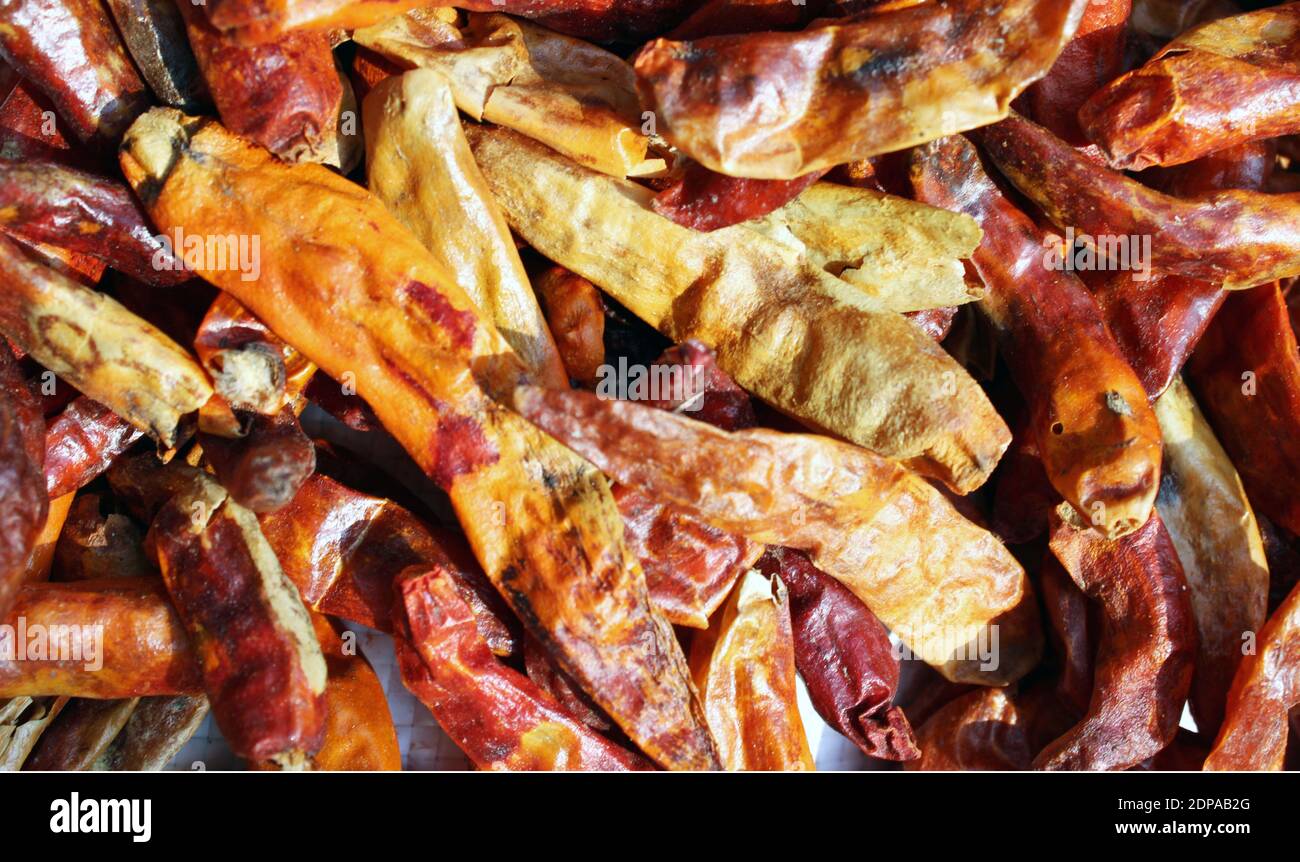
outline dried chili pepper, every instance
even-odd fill
[[[142,76],[159,101],[170,106],[190,110],[199,110],[211,101],[185,34],[184,21],[175,4],[164,0],[106,0],[125,44]]]
[[[205,374],[187,353],[150,324],[130,312],[115,300],[81,285],[56,270],[37,261],[11,241],[0,236],[0,272],[9,287],[0,297],[0,329],[45,366],[167,446],[176,444],[180,419],[203,405],[213,394]]]
[[[982,291],[968,280],[963,262],[978,248],[983,234],[972,217],[877,190],[819,182],[770,215],[744,223],[748,227],[795,250],[803,260],[857,289],[872,301],[896,311],[926,310],[964,304],[980,298]]]
[[[85,396],[80,396],[72,401],[49,425],[46,436],[44,462],[48,495],[53,498],[78,490],[108,469],[114,460],[141,438],[142,433],[107,407]]]
[[[1028,421],[1052,486],[1109,537],[1119,537],[1140,528],[1151,512],[1160,478],[1160,431],[1139,380],[1110,334],[1095,301],[1073,273],[1049,269],[1044,256],[1051,241],[1003,195],[983,171],[976,150],[965,138],[955,137],[917,149],[913,163],[913,181],[919,198],[966,212],[979,220],[985,236],[972,261],[989,291],[978,306],[994,325],[1016,383],[1029,405]]]
[[[851,591],[813,565],[803,553],[780,547],[768,549],[756,567],[768,576],[778,576],[788,593],[796,664],[818,715],[868,756],[888,760],[907,761],[920,756],[911,726],[902,710],[891,703],[899,683],[899,662],[884,626]]]
[[[1228,289],[1246,288],[1300,273],[1300,234],[1293,228],[1300,205],[1300,196],[1231,190],[1199,195],[1192,200],[1181,200],[1149,188],[1123,174],[1100,167],[1043,128],[1016,115],[974,133],[990,158],[1015,186],[1038,205],[1063,230],[1072,228],[1108,269],[1146,265],[1157,274],[1176,275],[1221,284]],[[1147,250],[1132,247],[1144,237],[1158,237]]]
[[[636,97],[632,68],[622,58],[597,46],[503,15],[473,15],[462,29],[441,18],[437,9],[419,9],[353,34],[356,42],[405,68],[420,67],[442,73],[458,108],[476,120],[483,120],[511,128],[536,139],[585,166],[618,177],[656,174],[665,170],[665,162],[649,152],[651,131]],[[490,11],[506,11],[494,4]]]
[[[293,584],[284,575],[253,514],[233,501],[217,483],[200,473],[188,487],[164,506],[150,526],[149,541],[156,553],[163,580],[201,660],[203,683],[219,726],[235,754],[256,762],[271,761],[285,768],[301,767],[322,742],[325,712],[326,665],[309,616]]]
[[[395,644],[404,684],[432,711],[440,726],[479,768],[510,770],[590,769],[615,771],[650,768],[648,763],[634,753],[621,749],[583,724],[531,680],[497,661],[479,634],[472,614],[450,577],[437,569],[411,569],[394,585],[403,600],[394,607]]]
[[[568,376],[586,386],[596,386],[605,358],[605,312],[599,291],[590,282],[559,266],[553,266],[535,279],[534,288]]]
[[[1025,114],[1075,146],[1087,143],[1077,117],[1079,109],[1095,92],[1125,71],[1127,27],[1133,0],[1097,0],[1088,3],[1073,39],[1066,45],[1046,76],[1032,85],[1023,96]]]
[[[1177,550],[1189,588],[1197,632],[1197,653],[1189,705],[1198,730],[1209,738],[1219,731],[1228,690],[1243,653],[1245,633],[1258,631],[1267,618],[1269,572],[1263,542],[1241,480],[1182,379],[1177,379],[1154,404],[1165,441],[1164,477],[1156,506]]]
[[[849,161],[901,149],[1002,119],[1013,97],[1048,70],[1075,31],[1088,0],[1003,0],[992,5],[978,0],[955,0],[941,4],[922,4],[810,28],[798,33],[766,33],[710,37],[684,43],[658,39],[643,48],[636,60],[637,83],[644,105],[656,115],[660,134],[705,167],[732,176],[787,180]]]
[[[6,617],[27,572],[28,561],[49,512],[49,499],[45,490],[42,474],[44,454],[44,423],[39,404],[28,388],[7,345],[0,342],[0,499],[4,500],[0,508],[0,618]]]
[[[1072,508],[1061,506],[1049,546],[1081,590],[1103,606],[1104,619],[1096,656],[1094,686],[1086,717],[1040,752],[1034,760],[1034,768],[1103,770],[1130,768],[1158,752],[1174,737],[1191,681],[1196,642],[1196,631],[1187,586],[1175,547],[1157,513],[1136,532],[1121,539],[1106,539],[1079,521]]]
[[[23,770],[88,770],[105,751],[129,719],[139,699],[95,700],[83,698],[72,698],[42,735],[23,764]]]
[[[224,35],[210,25],[199,8],[187,3],[180,4],[190,43],[223,123],[235,131],[289,161],[317,161],[338,166],[343,163],[338,124],[343,95],[342,85],[334,65],[329,39],[323,32],[293,31],[264,44],[246,45]]]
[[[309,608],[386,631],[391,624],[394,578],[405,568],[416,565],[437,566],[456,582],[464,599],[473,610],[482,635],[496,655],[509,656],[518,652],[520,635],[513,617],[475,562],[463,538],[447,530],[428,528],[408,511],[392,501],[354,491],[319,473],[308,479],[288,506],[261,518],[261,526],[287,577],[296,584]]]
[[[1042,641],[1036,608],[1023,570],[992,535],[963,519],[939,491],[915,474],[865,450],[825,438],[754,429],[729,434],[680,415],[627,402],[604,401],[589,393],[522,387],[515,392],[515,409],[618,480],[729,532],[742,533],[759,542],[807,550],[815,565],[846,585],[918,655],[953,680],[1001,683],[1016,679],[1037,663]],[[991,624],[1000,627],[1000,660],[989,667],[967,647],[988,641]],[[950,560],[959,560],[964,577],[958,584],[949,580]]]
[[[157,579],[127,578],[69,583],[30,584],[21,590],[6,622],[16,632],[12,641],[0,642],[0,699],[28,695],[57,695],[109,699],[197,692],[201,688],[199,666],[186,631]],[[60,642],[57,658],[49,646],[37,653],[38,640],[24,634],[35,631],[38,625],[47,633],[54,626],[64,626],[68,637]]]
[[[629,548],[641,561],[651,600],[671,623],[698,629],[707,628],[709,618],[726,598],[735,582],[762,552],[762,546],[742,536],[716,528],[681,510],[620,484],[613,490],[624,523],[625,535]]]
[[[237,503],[258,513],[272,512],[288,504],[316,469],[315,445],[301,427],[291,407],[285,406],[274,416],[253,415],[246,436],[236,439],[227,439],[216,435],[200,433],[199,438],[206,460],[222,484]]]
[[[466,141],[448,83],[436,71],[416,69],[378,84],[367,98],[363,111],[369,188],[455,278],[539,380],[547,386],[567,386],[567,379],[560,354],[546,323],[505,220],[489,194]]]
[[[1300,434],[1296,433],[1300,410],[1300,350],[1279,288],[1274,285],[1234,294],[1224,303],[1188,364],[1189,379],[1211,424],[1240,474],[1253,504],[1273,521],[1293,532],[1300,530],[1300,501],[1284,478],[1300,475]]]
[[[725,607],[708,630],[694,637],[691,650],[692,670],[710,726],[727,770],[779,770],[812,771],[815,767],[795,698],[795,648],[791,626],[789,598],[778,576],[765,577],[752,570],[741,577]]]
[[[401,770],[400,753],[396,731],[384,691],[371,665],[355,645],[347,646],[334,624],[321,614],[313,614],[313,625],[326,661],[328,676],[325,692],[325,728],[322,746],[313,757],[314,768],[325,770]]]
[[[1292,35],[1300,24],[1300,7],[1292,2],[1203,24],[1175,38],[1143,66],[1094,93],[1077,115],[1089,138],[1104,151],[1113,168],[1137,171],[1153,165],[1178,165],[1242,143],[1296,133],[1300,124],[1290,107],[1300,96],[1300,49]]]
[[[503,338],[421,245],[366,191],[316,165],[283,165],[212,123],[185,117],[172,109],[155,109],[134,125],[121,156],[125,174],[144,194],[151,216],[164,227],[183,223],[189,231],[225,233],[257,226],[265,252],[260,281],[254,286],[225,270],[202,271],[334,378],[355,373],[358,392],[425,471],[447,491],[483,569],[530,630],[637,745],[668,767],[709,768],[717,759],[687,679],[685,661],[668,623],[652,609],[638,565],[624,544],[617,510],[602,476],[577,457],[489,398],[483,388],[503,394],[529,375]],[[305,207],[318,216],[309,223],[291,216]]]
[[[119,40],[108,15],[97,0],[26,0],[6,4],[0,13],[0,56],[46,93],[78,139],[113,146],[126,128],[151,102],[146,89]]]
[[[9,772],[19,769],[43,733],[56,718],[69,701],[67,697],[30,697],[22,696],[0,702],[0,771]]]
[[[198,729],[209,710],[207,698],[201,695],[178,695],[169,697],[142,697],[137,701],[136,706],[126,724],[93,766],[94,770],[129,771],[158,771],[167,766]]]
[[[215,391],[233,408],[275,416],[287,402],[294,404],[295,412],[301,411],[301,394],[315,375],[317,367],[277,337],[258,319],[228,294],[222,293],[211,305],[199,326],[194,342],[195,352],[212,379]]]
[[[653,210],[681,225],[700,231],[712,231],[766,215],[788,203],[820,178],[826,171],[820,170],[789,180],[759,180],[728,176],[708,169],[693,161],[685,169],[682,175],[657,194],[650,204]]]
[[[715,349],[720,367],[750,392],[815,428],[823,428],[941,478],[952,487],[966,491],[982,485],[1009,440],[1009,433],[981,390],[952,359],[917,328],[893,313],[878,313],[865,304],[866,294],[827,273],[790,265],[788,252],[743,225],[706,234],[680,227],[648,210],[649,190],[585,170],[506,130],[466,128],[476,159],[512,227],[539,252],[594,283],[676,342],[697,339]],[[590,224],[590,229],[570,230],[574,223]]]
[[[1258,634],[1254,650],[1242,658],[1228,695],[1226,718],[1204,766],[1205,770],[1277,770],[1282,768],[1288,736],[1288,713],[1300,703],[1300,586],[1273,612]]]
[[[65,250],[88,255],[153,286],[174,286],[192,277],[173,253],[170,241],[156,236],[128,188],[120,181],[50,161],[31,158],[18,161],[0,161],[0,192],[7,203],[0,210],[0,229],[22,240],[52,244]]]

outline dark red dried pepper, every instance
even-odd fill
[[[150,105],[150,95],[123,48],[105,8],[96,0],[25,0],[0,6],[0,55],[50,97],[63,120],[68,122],[74,135],[81,140],[116,146],[127,126]]]
[[[1092,697],[1085,718],[1036,755],[1034,768],[1090,770],[1127,769],[1158,753],[1174,738],[1191,683],[1196,644],[1196,632],[1188,591],[1176,550],[1157,513],[1135,533],[1117,540],[1108,540],[1077,520],[1072,510],[1060,507],[1050,542],[1051,550],[1083,592],[1101,604],[1104,616],[1098,641]]]
[[[907,761],[921,756],[911,726],[901,709],[891,703],[899,682],[899,661],[885,627],[857,597],[833,578],[817,569],[803,552],[778,547],[769,549],[756,565],[765,575],[778,575],[788,591],[797,667],[819,716],[869,756],[887,760]]]

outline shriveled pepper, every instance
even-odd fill
[[[1140,170],[1155,165],[1176,165],[1246,142],[1297,133],[1300,123],[1291,107],[1300,96],[1300,45],[1294,37],[1300,26],[1300,5],[1288,3],[1206,23],[1173,39],[1147,63],[1097,92],[1081,108],[1078,117],[1089,138],[1101,148],[1115,169]]]
[[[49,96],[77,139],[111,146],[117,143],[125,129],[150,103],[149,94],[123,47],[104,7],[96,0],[25,0],[6,4],[0,11],[0,55]]]
[[[995,537],[961,517],[939,491],[920,477],[868,451],[826,438],[756,429],[727,433],[677,414],[628,402],[604,401],[589,393],[522,387],[515,392],[515,409],[621,482],[678,507],[721,529],[746,535],[755,541],[807,550],[814,564],[846,585],[920,657],[954,680],[996,684],[1018,679],[1036,663],[1042,646],[1037,610],[1024,572]],[[988,641],[991,625],[999,626],[1000,661],[988,668],[967,646]],[[959,566],[964,576],[954,583],[949,566]]]
[[[1036,755],[1034,768],[1100,770],[1129,768],[1156,754],[1174,737],[1191,682],[1197,635],[1188,590],[1177,552],[1158,514],[1154,514],[1137,532],[1120,539],[1105,539],[1079,520],[1071,507],[1060,506],[1049,546],[1080,589],[1103,606],[1104,619],[1095,662],[1094,686],[1087,716]]]
[[[1246,288],[1300,273],[1300,194],[1273,194],[1241,190],[1225,190],[1182,200],[1150,188],[1118,172],[1101,167],[1041,127],[1014,114],[1006,120],[978,131],[975,136],[996,166],[1062,230],[1071,228],[1110,269],[1134,264],[1135,256],[1143,257],[1153,272],[1219,283],[1228,289]],[[1144,237],[1159,237],[1150,244],[1149,254],[1130,247]]]
[[[1051,241],[1000,192],[982,168],[975,147],[962,137],[952,137],[917,150],[913,159],[912,179],[920,199],[966,212],[979,220],[985,236],[971,261],[989,291],[978,305],[994,326],[1018,387],[1028,402],[1028,420],[1051,484],[1105,535],[1119,537],[1140,528],[1152,510],[1160,475],[1161,441],[1158,425],[1136,374],[1124,359],[1094,299],[1072,273],[1048,268],[1044,258]]]
[[[899,661],[885,628],[860,599],[833,578],[817,569],[804,553],[786,548],[770,548],[758,562],[757,569],[770,577],[778,575],[789,596],[796,666],[818,714],[868,756],[888,760],[906,761],[920,756],[912,728],[902,710],[891,702],[899,683]]]
[[[166,588],[201,657],[203,682],[219,726],[235,754],[255,762],[271,761],[284,768],[301,768],[322,743],[325,715],[326,665],[308,614],[293,584],[285,577],[252,512],[236,504],[216,482],[201,473],[186,488],[163,507],[151,525],[148,541],[155,551]]]
[[[795,648],[791,626],[789,597],[778,575],[765,576],[751,570],[738,581],[727,603],[708,630],[692,639],[691,666],[714,737],[727,770],[781,770],[812,771],[815,767],[795,698]]]
[[[6,203],[0,210],[0,227],[9,234],[30,241],[48,243],[76,253],[87,255],[154,286],[174,286],[192,277],[173,253],[170,244],[157,236],[129,189],[120,181],[44,159],[24,159],[20,161],[0,161],[0,191]]]
[[[644,759],[611,743],[582,723],[527,677],[498,662],[480,636],[471,611],[448,576],[439,569],[411,569],[394,585],[402,600],[394,606],[395,645],[404,683],[433,713],[440,726],[479,768],[502,770],[590,770],[619,771],[650,768]]]
[[[42,474],[44,455],[44,424],[39,404],[29,389],[7,344],[0,343],[0,499],[4,500],[0,508],[0,615],[7,615],[19,588],[26,578],[28,560],[48,515],[49,503]]]

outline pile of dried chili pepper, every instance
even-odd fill
[[[1115,0],[459,0],[443,6],[413,0],[14,0],[0,5],[0,769],[153,770],[165,768],[208,717],[249,769],[394,770],[405,764],[387,688],[356,642],[392,640],[400,682],[475,768],[499,770],[813,770],[836,742],[869,767],[937,770],[1285,769],[1300,695],[1300,4]]]

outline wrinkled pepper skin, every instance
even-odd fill
[[[1027,770],[1033,757],[1025,721],[1013,696],[1002,688],[981,688],[956,698],[934,713],[918,730],[916,739],[922,753],[920,759],[905,765],[908,770],[929,771],[1012,770]]]
[[[440,567],[461,589],[461,595],[473,611],[482,636],[496,655],[509,656],[518,652],[520,635],[507,607],[480,570],[462,537],[448,530],[430,528],[393,501],[357,492],[320,473],[310,476],[288,507],[260,517],[261,527],[285,573],[298,588],[307,606],[316,611],[386,631],[392,623],[393,581],[407,567],[421,565]]]
[[[516,771],[531,770],[578,770],[623,771],[651,768],[646,760],[615,745],[586,726],[528,678],[497,661],[479,634],[472,614],[449,577],[436,569],[428,570],[411,569],[395,584],[402,601],[395,605],[395,645],[404,683],[431,711],[441,727],[480,769]]]
[[[823,175],[824,171],[815,171],[792,180],[760,180],[732,177],[712,171],[697,163],[690,163],[680,177],[658,193],[651,204],[653,210],[681,225],[702,231],[712,231],[766,215],[791,201]]]
[[[1300,124],[1294,108],[1300,92],[1300,4],[1289,3],[1207,23],[1175,38],[1139,69],[1130,72],[1092,95],[1079,111],[1079,119],[1089,138],[1101,148],[1113,168],[1138,171],[1156,165],[1178,165],[1242,143],[1297,133]]]
[[[0,498],[3,502],[0,506],[0,615],[7,616],[19,588],[26,577],[28,561],[47,518],[50,502],[43,482],[44,424],[39,403],[29,389],[7,344],[0,343]]]
[[[298,31],[287,33],[272,42],[250,45],[239,43],[211,27],[203,15],[203,7],[180,3],[189,40],[224,125],[290,162],[305,161],[341,164],[337,125],[344,92],[333,62],[328,36],[322,32]]]
[[[1088,3],[1074,37],[1065,47],[1046,76],[1031,86],[1023,97],[1025,113],[1063,139],[1075,146],[1087,143],[1077,117],[1079,109],[1096,91],[1124,72],[1127,27],[1133,0],[1095,0]]]
[[[1203,768],[1210,771],[1235,770],[1280,770],[1284,764],[1289,730],[1288,713],[1300,703],[1300,587],[1296,587],[1259,632],[1255,652],[1242,658],[1228,696],[1226,719]]]
[[[0,56],[46,93],[78,139],[100,145],[115,146],[128,125],[151,104],[148,92],[119,40],[106,10],[95,0],[23,0],[0,7]]]
[[[603,400],[589,393],[520,387],[513,398],[517,410],[621,483],[669,503],[718,528],[764,543],[806,550],[815,565],[847,586],[921,658],[955,681],[1000,684],[1016,680],[1038,662],[1042,645],[1036,603],[1022,568],[991,534],[964,519],[938,490],[922,478],[866,450],[826,438],[758,429],[728,433],[677,414],[629,402]],[[1001,655],[995,667],[987,667],[965,646],[988,640],[992,625],[998,626]],[[955,566],[964,573],[957,582],[949,576]]]
[[[1165,472],[1156,506],[1175,545],[1190,591],[1199,642],[1189,703],[1199,734],[1211,739],[1222,723],[1229,686],[1243,655],[1245,632],[1258,632],[1267,618],[1270,577],[1265,548],[1253,511],[1239,475],[1202,414],[1186,384],[1179,377],[1154,404],[1165,440]]]
[[[692,638],[691,663],[696,684],[726,769],[734,771],[814,771],[814,762],[796,702],[796,663],[788,595],[779,578],[750,571],[741,577],[724,608],[707,631]]]
[[[736,581],[762,553],[762,546],[740,535],[718,529],[681,510],[626,486],[617,485],[613,491],[624,523],[625,537],[630,549],[641,561],[651,599],[668,620],[676,625],[699,629],[707,629],[709,618],[727,597]]]
[[[1117,540],[1105,539],[1076,520],[1071,509],[1059,512],[1050,542],[1051,550],[1083,592],[1102,605],[1104,616],[1095,663],[1094,686],[1087,716],[1040,752],[1033,761],[1036,769],[1112,770],[1129,768],[1158,753],[1174,737],[1191,682],[1196,645],[1196,631],[1187,586],[1176,550],[1159,516],[1155,513],[1138,532]]]
[[[940,479],[963,494],[982,485],[1010,440],[1010,433],[982,390],[948,354],[911,323],[872,304],[865,291],[804,262],[792,262],[787,248],[742,224],[707,234],[683,228],[649,210],[649,189],[587,170],[506,129],[467,126],[466,133],[491,190],[515,231],[542,254],[591,281],[641,319],[679,343],[696,338],[716,352],[719,366],[748,391],[811,428],[826,430]],[[653,244],[636,239],[653,235]]]
[[[1217,284],[1176,275],[1155,276],[1145,282],[1134,279],[1132,272],[1088,272],[1081,275],[1104,313],[1108,327],[1153,401],[1168,388],[1191,354],[1227,295]],[[1142,178],[1168,194],[1185,198],[1224,189],[1263,189],[1272,172],[1275,154],[1271,144],[1253,143],[1234,147],[1175,168],[1149,172]]]
[[[79,489],[106,471],[116,458],[128,449],[143,436],[141,431],[100,403],[83,395],[75,399],[50,423],[46,433],[44,461],[47,492],[52,499]]]
[[[813,565],[803,553],[786,548],[770,548],[756,566],[766,575],[779,577],[789,594],[796,664],[818,715],[868,756],[886,760],[907,761],[920,756],[913,731],[903,711],[891,703],[899,682],[899,662],[885,627],[851,591]]]
[[[197,730],[209,711],[208,701],[202,694],[164,697],[141,697],[124,727],[93,767],[96,771],[159,771],[165,768]]]
[[[1241,476],[1253,504],[1272,521],[1293,533],[1300,532],[1300,499],[1295,492],[1295,483],[1300,474],[1300,351],[1279,286],[1271,285],[1231,295],[1215,317],[1188,365],[1189,378],[1200,404]]]
[[[155,109],[134,125],[121,156],[123,169],[158,224],[203,232],[261,229],[264,254],[260,280],[255,285],[222,270],[200,273],[232,294],[282,338],[336,379],[353,372],[358,392],[423,469],[446,490],[483,570],[534,636],[640,747],[664,767],[700,769],[717,767],[716,753],[690,687],[684,656],[667,621],[652,608],[639,566],[623,541],[621,521],[607,483],[597,471],[488,396],[489,390],[507,398],[513,384],[529,379],[525,368],[498,332],[411,234],[370,193],[317,165],[282,165],[210,121],[193,119],[168,109]],[[306,208],[318,215],[310,224],[293,216]],[[239,191],[235,194],[216,193],[217,184]]]
[[[1161,439],[1157,423],[1137,375],[1125,361],[1092,296],[1072,273],[1048,268],[1045,256],[1051,240],[1005,197],[983,171],[974,145],[956,136],[918,149],[913,156],[912,179],[919,199],[970,214],[980,222],[985,235],[971,262],[989,291],[979,306],[997,331],[1015,382],[1029,405],[1029,423],[1052,486],[1106,535],[1117,538],[1141,527],[1152,510],[1160,478]]]
[[[127,187],[119,181],[43,159],[25,159],[21,161],[0,161],[0,193],[5,203],[0,209],[0,229],[27,241],[49,243],[72,252],[88,255],[152,286],[174,286],[192,277],[158,237]]]
[[[6,624],[17,626],[20,617],[27,626],[68,626],[70,651],[56,660],[18,660],[0,659],[0,698],[48,694],[107,699],[200,692],[201,684],[198,661],[186,632],[161,583],[154,579],[128,578],[70,583],[31,584],[21,589]],[[102,645],[95,644],[94,631],[102,631]]]
[[[685,43],[659,39],[648,44],[636,58],[637,86],[646,107],[655,113],[661,135],[708,169],[732,176],[786,181],[846,162],[898,150],[993,122],[1005,116],[1012,99],[1049,69],[1077,27],[1089,0],[955,0],[941,4],[923,4],[811,28],[795,33],[764,33],[709,37]]]
[[[206,374],[186,351],[151,324],[106,295],[80,284],[55,268],[44,264],[14,242],[0,235],[0,278],[6,282],[6,290],[0,294],[0,332],[17,342],[42,365],[170,448],[182,435],[181,420],[205,404],[213,394]]]
[[[90,769],[125,725],[138,702],[138,698],[107,700],[75,698],[70,700],[52,724],[41,736],[23,765],[24,771],[84,771]]]
[[[1081,237],[1152,237],[1149,265],[1156,274],[1177,275],[1222,285],[1228,289],[1246,288],[1300,273],[1300,193],[1272,194],[1242,190],[1217,191],[1182,200],[1150,188],[1118,172],[1101,167],[1040,126],[1014,114],[1006,120],[978,131],[974,136],[1000,171],[1062,230],[1072,228]],[[1103,254],[1113,266],[1113,255]]]
[[[293,584],[284,575],[253,514],[235,503],[217,483],[202,474],[162,508],[151,526],[148,541],[156,553],[163,580],[201,659],[204,686],[220,729],[236,754],[254,762],[273,761],[283,767],[302,767],[323,741],[327,668],[309,616]]]

